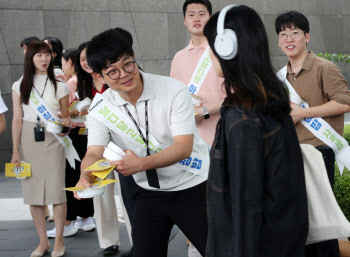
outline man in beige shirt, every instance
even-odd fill
[[[278,38],[278,42],[279,46],[289,59],[287,66],[287,79],[293,87],[302,100],[309,104],[310,108],[303,108],[291,102],[292,111],[291,115],[295,124],[299,142],[305,144],[310,144],[317,148],[323,155],[328,175],[332,189],[334,186],[334,168],[335,158],[333,150],[309,131],[300,121],[306,118],[312,118],[316,117],[323,118],[338,134],[343,135],[344,121],[344,113],[350,112],[350,93],[347,87],[347,82],[336,65],[329,61],[316,56],[313,52],[307,50],[307,44],[310,40],[309,29],[309,23],[306,17],[302,14],[296,11],[291,11],[278,16],[275,22],[275,27]],[[336,239],[323,242],[309,245],[305,249],[305,257],[340,257],[338,242]]]

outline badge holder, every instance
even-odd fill
[[[41,127],[39,123],[40,119],[38,115],[37,117],[37,121],[36,126],[34,129],[35,142],[38,142],[45,141],[45,134],[44,127]]]

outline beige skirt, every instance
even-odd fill
[[[42,205],[57,204],[66,202],[66,195],[63,189],[65,186],[65,167],[66,163],[65,156],[65,152],[63,147],[53,135],[45,130],[45,141],[39,142],[35,142],[34,137],[34,128],[37,124],[31,122],[23,121],[20,149],[20,159],[31,164],[32,176],[23,180],[22,185],[24,203],[30,205]]]

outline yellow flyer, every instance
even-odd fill
[[[90,173],[93,175],[103,180],[111,173],[109,172],[112,172],[115,167],[116,166],[112,166],[112,167],[106,170],[101,171],[97,171]]]
[[[69,107],[68,110],[76,110],[76,105],[81,101],[73,101]]]
[[[91,184],[91,187],[74,187],[64,188],[64,190],[71,191],[78,191],[91,189],[104,187],[105,186],[109,184],[111,184],[116,182],[119,180],[114,180],[109,179],[101,181]]]
[[[63,125],[61,123],[54,121],[47,121],[58,125]]]
[[[81,135],[87,135],[88,133],[88,129],[86,128],[82,128],[84,127],[80,128],[78,134]],[[81,116],[74,116],[77,117],[83,117]]]
[[[6,163],[5,170],[5,176],[8,177],[31,177],[31,164],[29,163],[21,163],[19,168],[15,163]]]
[[[112,167],[114,168],[115,166],[110,165],[110,164],[106,159],[102,159],[96,162],[92,165],[85,169],[85,171],[103,171],[111,168]]]

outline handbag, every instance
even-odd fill
[[[308,206],[309,230],[306,244],[310,244],[328,240],[349,237],[350,235],[350,224],[344,215],[336,200],[330,184],[322,154],[316,148],[311,145],[305,144],[300,144],[304,163],[305,180]]]

